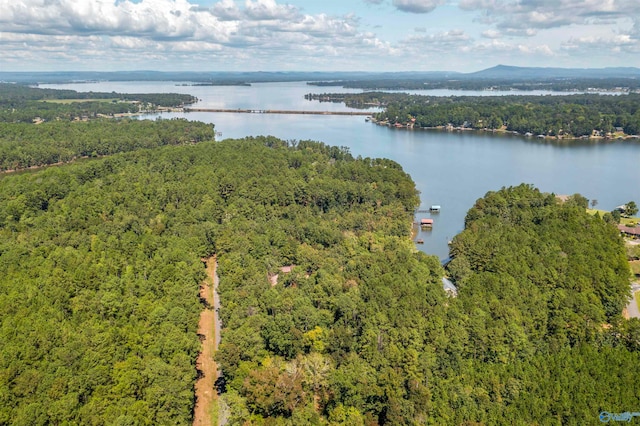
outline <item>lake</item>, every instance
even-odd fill
[[[640,203],[640,142],[550,142],[510,135],[501,135],[488,132],[448,132],[432,130],[395,129],[368,123],[360,116],[248,114],[194,112],[153,114],[145,118],[166,118],[181,117],[215,124],[216,130],[222,133],[221,139],[260,135],[271,135],[287,140],[317,140],[333,145],[348,147],[353,155],[365,157],[386,157],[398,162],[412,177],[421,193],[422,209],[438,203],[443,208],[439,214],[418,213],[415,219],[433,217],[434,225],[432,231],[420,231],[418,238],[425,240],[417,249],[444,259],[448,256],[448,241],[463,229],[465,214],[475,201],[489,191],[523,183],[533,184],[541,190],[558,194],[579,194],[598,201],[597,208],[609,210],[630,200]],[[236,86],[177,86],[182,82],[99,82],[93,83],[39,86],[75,90],[132,93],[157,93],[164,92],[189,93],[201,99],[194,107],[207,108],[276,109],[294,110],[347,111],[352,110],[340,104],[304,100],[305,93],[346,92],[362,92],[334,87],[307,86],[304,82],[254,84],[250,87]],[[531,94],[527,92],[494,92],[481,92],[492,95]],[[475,92],[440,91],[441,95],[479,94]]]

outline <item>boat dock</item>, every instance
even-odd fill
[[[269,110],[247,109],[220,109],[198,108],[184,108],[184,112],[201,112],[224,113],[235,113],[270,114],[288,114],[311,115],[332,115],[355,116],[370,116],[372,112],[358,111],[324,111],[302,110]]]

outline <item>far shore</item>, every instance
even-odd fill
[[[566,136],[536,135],[532,133],[522,133],[515,131],[508,131],[504,125],[501,129],[479,128],[475,128],[449,125],[445,126],[421,127],[411,123],[406,124],[398,123],[393,124],[386,121],[377,121],[375,118],[371,117],[367,120],[377,125],[400,129],[417,130],[432,130],[454,132],[466,131],[475,132],[484,132],[518,136],[524,137],[528,139],[535,139],[559,141],[574,141],[578,140],[595,141],[625,141],[627,140],[640,141],[640,135],[628,135],[618,132],[609,136],[582,136],[578,137],[572,136]]]

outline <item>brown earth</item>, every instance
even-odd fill
[[[198,376],[195,386],[195,392],[196,402],[194,410],[194,426],[212,426],[211,413],[217,397],[215,382],[218,376],[218,368],[213,356],[217,348],[215,332],[215,325],[217,321],[217,314],[214,308],[214,288],[216,269],[216,260],[215,256],[204,260],[208,278],[200,286],[200,296],[205,302],[205,308],[201,313],[198,330],[198,334],[202,342],[202,349],[198,357],[196,365]]]

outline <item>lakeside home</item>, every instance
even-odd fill
[[[618,225],[617,227],[620,232],[628,236],[637,237],[635,238],[640,238],[640,226],[633,227],[622,225]]]
[[[407,122],[397,122],[392,123],[386,120],[378,120],[373,116],[369,120],[364,120],[378,125],[401,129],[441,130],[452,132],[455,131],[472,131],[510,134],[523,136],[528,138],[535,137],[539,139],[552,140],[593,140],[597,141],[602,140],[636,140],[640,139],[640,135],[614,133],[605,133],[604,136],[602,131],[594,130],[588,135],[575,136],[564,133],[556,135],[546,134],[539,134],[535,135],[529,132],[522,134],[517,131],[508,131],[506,125],[499,128],[479,127],[473,127],[470,123],[466,122],[461,126],[455,126],[449,122],[447,125],[435,126],[422,126],[416,125],[416,119],[414,118]]]

